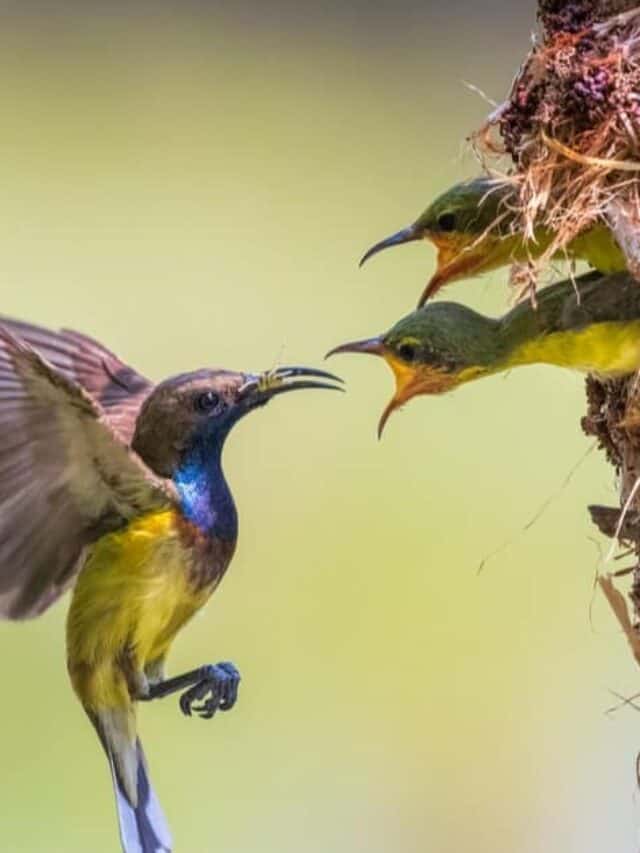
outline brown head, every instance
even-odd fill
[[[285,367],[260,374],[243,373],[224,370],[202,370],[173,377],[157,385],[142,406],[137,422],[132,447],[156,474],[169,478],[175,474],[189,450],[198,442],[221,447],[234,424],[251,411],[264,405],[277,395],[291,391],[314,388],[341,390],[333,383],[342,381],[330,373],[303,367]]]

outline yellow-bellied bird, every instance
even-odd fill
[[[229,432],[240,419],[281,393],[310,388],[334,387],[332,375],[304,367],[283,368],[261,375],[207,369],[174,377],[155,386],[94,340],[73,332],[56,333],[12,321],[2,321],[0,333],[0,617],[18,620],[39,615],[75,583],[67,624],[67,659],[72,684],[106,751],[113,777],[123,849],[129,853],[154,853],[171,850],[170,834],[150,782],[136,727],[136,701],[157,699],[180,690],[182,712],[210,717],[235,705],[240,676],[232,664],[205,665],[175,678],[165,678],[164,663],[174,636],[207,600],[221,580],[235,551],[238,515],[222,469],[222,450]]]
[[[402,319],[387,332],[377,337],[338,346],[328,354],[367,353],[382,357],[395,375],[396,390],[379,423],[379,435],[393,411],[416,396],[440,394],[466,383],[522,365],[540,363],[575,369],[605,377],[616,377],[640,370],[640,286],[627,272],[608,276],[592,273],[574,280],[563,281],[538,291],[537,309],[528,301],[521,303],[499,319],[486,317],[460,304],[448,302],[430,303]]]

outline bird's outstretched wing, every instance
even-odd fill
[[[74,578],[84,547],[104,532],[118,527],[137,514],[171,505],[173,498],[169,483],[155,477],[112,426],[101,407],[71,376],[71,371],[57,369],[11,330],[0,324],[0,617],[18,619],[38,615],[60,596]]]
[[[0,316],[0,324],[9,330],[13,335],[26,342],[63,375],[86,390],[93,399],[97,401],[115,430],[127,443],[131,442],[135,428],[135,423],[141,404],[153,388],[153,383],[124,363],[113,353],[101,344],[86,335],[69,330],[53,331],[34,325],[6,318]]]

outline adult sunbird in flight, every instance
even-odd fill
[[[240,678],[233,664],[205,665],[178,677],[166,678],[163,665],[174,636],[207,600],[221,580],[233,556],[238,530],[235,504],[222,469],[222,450],[229,432],[240,419],[282,393],[313,388],[338,388],[336,376],[306,367],[280,368],[260,375],[204,368],[154,385],[94,340],[72,331],[54,332],[6,319],[0,326],[0,618],[18,620],[38,616],[75,583],[67,624],[67,659],[71,682],[106,751],[112,772],[123,849],[128,853],[162,853],[172,848],[169,830],[149,780],[146,762],[136,732],[136,702],[160,698],[181,690],[181,711],[208,717],[234,707]]]
[[[591,273],[578,279],[560,282],[538,291],[536,309],[526,300],[498,319],[486,317],[461,304],[446,302],[433,302],[407,316],[381,336],[338,346],[328,354],[363,353],[383,357],[395,375],[396,391],[379,422],[379,437],[391,413],[415,396],[441,394],[468,382],[519,366],[540,363],[575,369],[605,377],[616,377],[640,370],[640,285],[629,273],[603,276],[599,273]]]
[[[551,244],[553,234],[543,227],[536,229],[534,240],[527,240],[515,227],[516,218],[513,185],[507,182],[485,177],[455,185],[435,200],[413,224],[374,245],[360,261],[361,266],[371,257],[384,249],[418,240],[429,240],[438,249],[437,268],[422,295],[418,307],[422,305],[447,284],[515,263],[522,263],[540,258]],[[602,223],[577,236],[568,246],[565,254],[557,257],[585,261],[600,272],[609,273],[627,270],[626,258],[608,227]]]

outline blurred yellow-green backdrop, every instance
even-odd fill
[[[179,851],[242,853],[414,853],[467,850],[490,853],[635,851],[639,808],[633,780],[640,719],[632,710],[606,717],[612,691],[635,693],[638,677],[611,617],[591,591],[600,551],[584,506],[615,500],[612,472],[592,453],[531,532],[517,533],[590,446],[578,429],[584,401],[581,378],[541,367],[481,382],[446,398],[417,401],[392,421],[380,445],[374,427],[392,384],[381,364],[353,357],[333,364],[349,381],[349,395],[291,397],[246,420],[229,441],[225,464],[240,507],[241,537],[237,558],[214,601],[177,641],[171,661],[174,673],[210,660],[233,659],[245,676],[238,710],[211,723],[183,719],[172,699],[141,710],[141,727],[152,769]],[[361,272],[355,261],[369,244],[414,218],[433,194],[476,169],[461,142],[488,109],[466,80],[499,99],[529,43],[534,2],[363,2],[158,2],[141,3],[3,2],[0,23],[0,311],[55,327],[62,324],[92,333],[152,378],[204,365],[262,369],[282,360],[317,363],[330,345],[382,330],[414,305],[435,258],[418,245],[382,256]],[[2,756],[0,772],[0,847],[4,852],[115,851],[118,845],[108,770],[97,741],[67,683],[64,646],[65,601],[36,623],[0,625]],[[491,313],[505,308],[504,275],[449,289],[448,294]],[[476,576],[479,559],[513,536],[517,540]]]

